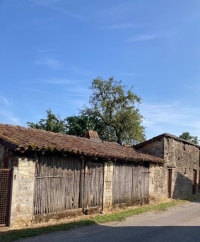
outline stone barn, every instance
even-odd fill
[[[149,188],[150,196],[160,198],[183,198],[196,193],[200,192],[199,188],[200,182],[200,165],[199,146],[170,134],[165,133],[155,137],[142,143],[135,145],[134,148],[139,152],[146,154],[150,154],[164,159],[164,165],[162,166],[159,165],[155,166],[150,165],[149,169],[150,173]]]
[[[0,226],[9,226],[13,227],[24,226],[39,222],[47,221],[50,219],[59,219],[84,213],[89,214],[93,212],[101,212],[114,206],[123,205],[143,204],[149,202],[149,188],[157,193],[167,192],[161,188],[156,180],[162,181],[162,172],[163,158],[162,151],[155,153],[156,157],[150,154],[143,154],[128,146],[122,146],[114,142],[106,142],[101,140],[96,132],[89,130],[84,138],[79,137],[18,126],[0,124]],[[176,166],[180,167],[179,163],[171,161],[174,159],[170,157],[170,161],[165,166],[167,170],[172,170],[172,188],[174,185],[174,170]],[[188,164],[183,170],[184,177],[191,173],[191,169]],[[199,149],[195,146],[184,144],[185,150],[194,150]],[[169,151],[173,144],[178,141],[168,140]],[[151,182],[152,173],[156,175],[154,184],[148,184]],[[181,152],[174,151],[174,155],[177,153],[181,158],[183,156]],[[179,144],[181,150],[183,147],[183,143]],[[168,152],[163,150],[163,154]],[[160,140],[160,144],[164,143]]]

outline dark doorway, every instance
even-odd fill
[[[200,170],[199,172],[199,178],[198,189],[198,193],[200,193]]]
[[[9,213],[10,199],[10,195],[11,173],[11,169],[0,169],[0,226],[8,226],[9,224]]]
[[[196,190],[197,186],[197,170],[193,170],[193,184],[192,182],[193,186],[193,190],[192,188],[193,194],[196,194],[197,190],[196,192],[197,188]]]
[[[172,169],[168,169],[168,198],[169,198],[173,197],[171,196],[172,182]]]

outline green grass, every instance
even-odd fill
[[[147,212],[152,211],[164,211],[168,208],[185,202],[187,200],[174,200],[172,201],[163,203],[156,205],[150,205],[141,207],[137,207],[110,214],[100,215],[98,215],[93,218],[83,219],[79,221],[75,222],[71,222],[63,224],[47,226],[48,227],[28,228],[15,230],[11,230],[3,232],[0,232],[0,241],[5,242],[11,242],[20,239],[49,233],[57,231],[69,230],[70,229],[78,227],[85,226],[98,223],[104,223],[114,221],[121,221],[130,216],[136,215]]]

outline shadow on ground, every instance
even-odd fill
[[[22,242],[34,242],[38,241],[45,242],[61,242],[65,241],[74,242],[86,242],[90,241],[101,242],[123,242],[128,241],[143,242],[184,242],[188,242],[199,241],[200,235],[200,226],[183,226],[185,227],[177,226],[136,226],[114,227],[94,224],[89,226],[70,230],[66,231],[61,231],[51,234],[42,235],[38,237],[32,237],[20,240]],[[12,237],[8,240],[9,239],[4,240],[2,236],[2,242],[6,241],[14,241]],[[24,231],[27,233],[28,231]]]

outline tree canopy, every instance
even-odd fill
[[[184,139],[195,144],[199,144],[199,141],[197,136],[193,136],[189,134],[191,133],[187,132],[184,132],[178,137]]]
[[[104,133],[105,126],[104,125],[98,118],[90,116],[90,117],[82,115],[78,116],[70,116],[62,120],[59,115],[56,115],[52,113],[51,109],[47,110],[46,109],[47,116],[45,119],[41,119],[38,123],[28,122],[27,123],[29,127],[38,129],[42,129],[48,131],[62,133],[83,137],[87,131],[87,130],[91,129],[97,131],[101,139],[105,140]]]
[[[123,85],[121,81],[115,81],[113,77],[108,80],[104,80],[101,78],[94,79],[90,88],[92,90],[92,94],[89,98],[90,107],[84,106],[82,110],[80,110],[80,115],[67,117],[62,120],[59,115],[56,115],[52,113],[51,109],[47,110],[47,119],[42,119],[37,123],[27,122],[28,126],[34,128],[49,131],[69,134],[79,136],[84,136],[87,130],[91,129],[97,131],[101,140],[115,141],[121,144],[134,144],[145,140],[144,128],[142,125],[143,117],[136,106],[141,103],[141,98],[132,91],[133,87],[129,89]]]
[[[67,124],[67,134],[74,135],[82,137],[85,135],[88,130],[93,130],[97,131],[100,138],[104,140],[107,138],[105,136],[104,138],[105,128],[105,127],[103,123],[97,118],[93,116],[79,115],[81,116],[71,116],[66,118]]]
[[[106,127],[105,132],[106,132],[105,136],[108,140],[117,142],[121,144],[125,143],[127,144],[131,144],[144,141],[145,139],[144,128],[141,124],[143,119],[143,117],[140,113],[138,108],[136,108],[136,104],[141,104],[141,98],[136,95],[131,89],[127,89],[126,86],[122,85],[121,81],[118,82],[111,78],[107,81],[100,78],[94,79],[90,88],[92,90],[92,94],[89,99],[90,107],[85,106],[81,113],[90,117],[91,116],[97,117]]]
[[[48,131],[62,133],[66,133],[67,129],[67,124],[66,119],[62,120],[59,115],[56,115],[52,113],[51,109],[47,110],[46,109],[47,114],[47,118],[45,119],[41,119],[38,123],[28,122],[27,123],[28,126],[32,128],[41,129]]]

